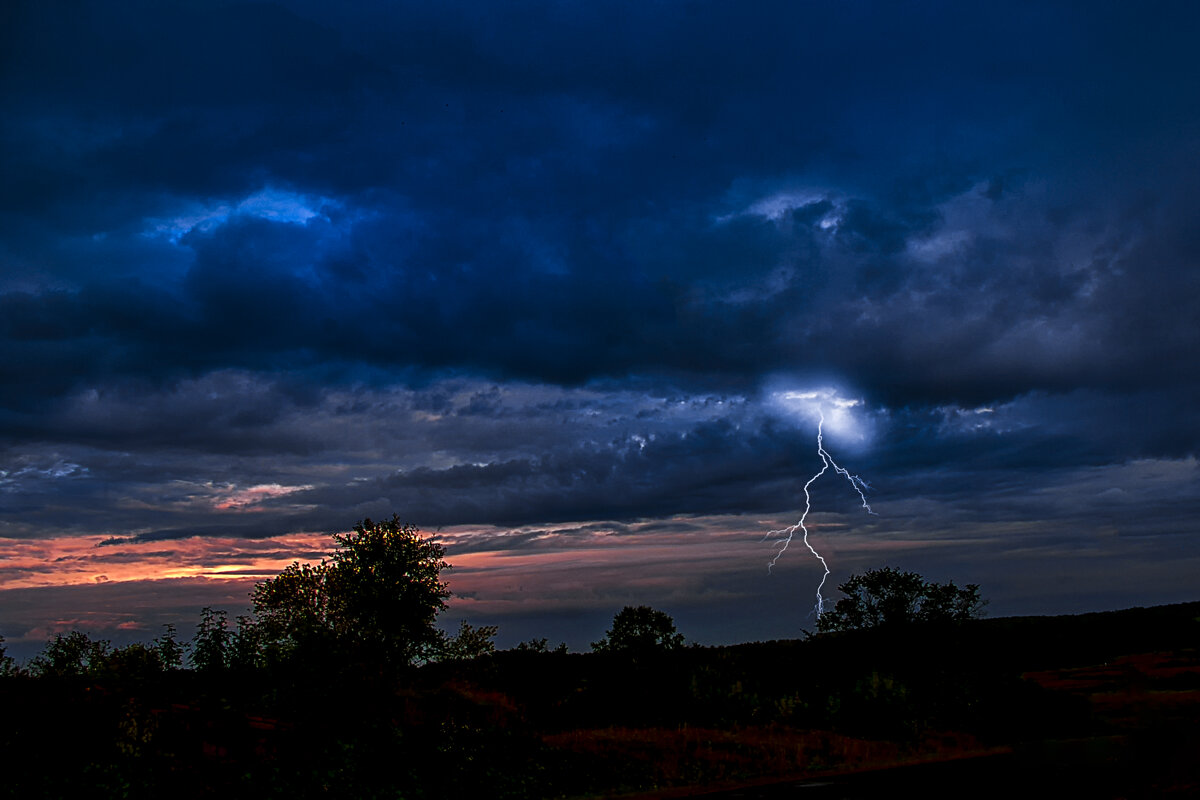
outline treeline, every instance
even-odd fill
[[[55,634],[42,650],[24,665],[7,655],[4,636],[0,636],[0,677],[57,678],[81,677],[139,679],[180,670],[190,670],[206,673],[225,671],[241,672],[267,668],[271,661],[269,652],[263,647],[250,616],[239,617],[235,627],[230,627],[226,611],[204,607],[192,640],[179,641],[176,625],[166,623],[164,633],[149,642],[136,642],[116,647],[109,640],[92,638],[88,633],[77,630]],[[496,626],[472,626],[464,620],[455,635],[441,637],[440,647],[430,653],[429,661],[445,661],[472,658],[495,651]],[[516,650],[548,651],[545,639],[517,644]],[[559,651],[565,651],[567,645],[559,644]],[[335,656],[336,650],[324,655]]]
[[[6,656],[0,636],[0,674],[54,677],[119,675],[135,677],[181,669],[185,664],[200,672],[267,670],[363,671],[382,675],[423,663],[472,659],[495,651],[496,626],[474,627],[464,620],[455,635],[448,635],[434,624],[451,593],[439,574],[448,567],[441,544],[394,518],[377,523],[365,518],[348,534],[336,534],[333,557],[316,565],[294,562],[275,577],[255,584],[251,614],[238,616],[232,625],[226,611],[204,607],[193,638],[181,644],[173,624],[150,644],[138,643],[116,648],[79,631],[56,635],[30,664],[20,668]],[[839,587],[844,597],[817,621],[822,633],[880,627],[893,628],[916,624],[955,623],[979,617],[985,604],[976,585],[940,584],[887,567],[852,576]],[[669,615],[646,606],[624,607],[614,618],[612,628],[591,647],[598,652],[672,650],[685,644]],[[544,638],[517,645],[522,650],[547,650]]]
[[[273,578],[257,583],[251,595],[252,611],[230,622],[227,611],[205,607],[190,641],[180,642],[173,624],[152,642],[117,647],[79,631],[56,635],[30,664],[20,668],[6,656],[0,636],[0,675],[42,677],[147,676],[189,667],[199,672],[300,671],[388,675],[421,664],[472,659],[495,651],[496,626],[472,626],[464,619],[453,636],[436,627],[436,617],[446,609],[450,592],[440,573],[448,567],[441,544],[395,517],[379,523],[366,518],[346,534],[334,534],[335,549],[330,559],[315,565],[294,562]],[[625,608],[615,616],[612,630],[592,646],[597,650],[673,649],[684,644],[669,615],[641,606]],[[548,652],[546,639],[534,640],[516,646],[521,651]],[[565,653],[565,643],[554,649]]]
[[[473,627],[464,621],[455,635],[448,635],[434,625],[450,594],[439,573],[448,567],[441,544],[394,518],[380,523],[365,519],[348,534],[334,534],[335,548],[331,558],[314,565],[295,562],[274,578],[257,583],[251,596],[252,612],[230,621],[226,611],[205,607],[190,641],[180,642],[173,624],[151,642],[117,647],[79,631],[56,635],[29,664],[20,667],[5,653],[0,636],[0,674],[57,677],[143,676],[185,668],[206,672],[266,669],[360,669],[377,672],[395,670],[431,661],[470,658],[494,651],[495,626]]]

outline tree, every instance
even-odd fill
[[[163,626],[167,629],[162,635],[154,640],[154,646],[163,669],[167,671],[181,669],[185,650],[178,641],[176,628],[173,624],[167,623]]]
[[[198,670],[206,672],[213,672],[225,669],[229,664],[230,649],[233,633],[228,628],[227,613],[222,610],[216,610],[206,606],[202,611],[201,619],[191,643],[189,656],[193,666]]]
[[[47,645],[43,652],[33,659],[31,667],[34,674],[45,677],[75,677],[99,674],[106,667],[106,660],[112,648],[108,640],[91,640],[87,634],[74,630],[65,635],[58,633]]]
[[[630,607],[626,606],[614,616],[611,628],[601,640],[592,643],[593,650],[600,652],[630,652],[639,653],[660,650],[669,650],[682,647],[684,640],[681,634],[677,633],[672,618],[666,613],[647,606]]]
[[[568,648],[566,642],[560,642],[552,651],[549,647],[547,637],[531,639],[527,641],[518,643],[512,650],[518,652],[549,653],[564,654],[568,652]]]
[[[833,611],[821,615],[817,620],[818,629],[823,632],[908,624],[922,622],[955,622],[979,617],[986,602],[980,598],[977,583],[958,588],[952,581],[944,584],[927,581],[916,573],[899,571],[889,566],[852,576],[838,588],[845,596],[837,602]]]
[[[14,659],[7,655],[4,644],[5,638],[0,635],[0,677],[7,677],[19,674],[19,670]]]
[[[243,671],[254,669],[264,666],[265,657],[262,632],[251,616],[240,615],[236,618],[237,626],[230,639],[228,651],[228,665],[233,669]]]
[[[143,680],[179,666],[181,647],[175,640],[174,626],[168,626],[167,634],[150,645],[137,642],[114,648],[108,640],[92,640],[87,634],[74,630],[66,634],[56,634],[43,651],[31,661],[29,670],[32,674],[43,677],[117,677],[122,679]]]
[[[456,635],[451,637],[447,637],[442,649],[441,658],[445,660],[467,660],[495,652],[494,639],[498,631],[497,626],[481,626],[477,627],[469,625],[467,621],[463,620]]]
[[[336,652],[341,658],[362,663],[405,665],[433,659],[440,655],[446,637],[433,624],[450,594],[439,573],[450,566],[443,560],[444,549],[433,537],[422,538],[414,526],[401,524],[395,514],[392,520],[378,523],[366,518],[348,534],[334,534],[337,547],[330,560],[314,565],[293,563],[275,578],[258,583],[252,595],[257,640],[270,661],[326,659]]]
[[[303,661],[328,652],[335,644],[337,623],[330,608],[330,565],[323,561],[318,565],[293,563],[280,572],[275,578],[259,582],[252,593],[254,630],[257,634],[257,643],[263,658],[270,663]]]
[[[164,666],[161,655],[157,648],[136,642],[114,649],[103,658],[103,674],[127,680],[145,680],[162,673]]]

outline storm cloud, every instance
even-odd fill
[[[1162,548],[1195,547],[1200,268],[1200,109],[1195,102],[1197,10],[1177,3],[1047,3],[979,8],[962,4],[808,3],[356,3],[350,8],[288,2],[20,2],[3,13],[0,80],[0,536],[15,541],[90,535],[125,544],[331,532],[393,512],[429,528],[476,525],[487,542],[510,530],[504,548],[541,547],[561,525],[675,525],[742,518],[752,540],[764,518],[786,523],[815,461],[815,419],[779,407],[780,392],[817,389],[859,402],[829,445],[873,483],[879,518],[856,523],[883,543],[889,531],[971,538],[1001,521],[1027,521],[1037,542],[1083,542],[1098,529],[1164,537]],[[854,511],[832,486],[822,501],[831,515]],[[988,584],[986,558],[957,577]],[[1127,587],[1108,604],[1145,600]]]

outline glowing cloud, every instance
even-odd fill
[[[786,418],[796,419],[809,423],[821,423],[822,429],[837,438],[864,444],[870,436],[870,423],[863,413],[865,409],[862,399],[843,397],[836,389],[825,387],[814,389],[796,389],[772,391],[769,395],[769,405]]]

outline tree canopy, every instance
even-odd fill
[[[109,640],[92,638],[86,633],[77,630],[56,634],[41,653],[28,664],[28,673],[37,677],[56,678],[95,677],[107,676],[129,678],[146,677],[181,667],[182,647],[176,640],[174,626],[168,625],[166,633],[149,644],[137,642],[114,648]],[[3,647],[0,645],[0,675],[18,674],[23,671],[3,655]]]
[[[34,674],[47,677],[69,677],[99,674],[103,670],[112,648],[108,640],[93,640],[83,632],[72,631],[66,634],[59,633],[49,642],[41,654],[33,659],[32,666]]]
[[[0,677],[8,676],[16,673],[17,669],[14,659],[10,657],[6,654],[6,649],[4,645],[4,637],[0,635]]]
[[[823,632],[927,622],[953,622],[980,617],[986,601],[980,598],[978,585],[972,583],[960,588],[952,581],[943,584],[927,581],[917,573],[900,571],[889,566],[852,576],[837,588],[846,596],[837,601],[833,611],[821,615],[817,621],[818,629]]]
[[[243,635],[254,638],[258,648],[268,661],[312,658],[323,659],[333,652],[354,661],[406,665],[437,657],[445,637],[433,624],[450,594],[446,583],[440,580],[440,572],[450,566],[443,560],[444,548],[431,537],[421,537],[414,526],[402,524],[395,514],[391,520],[378,523],[366,518],[347,534],[334,534],[337,548],[330,559],[317,565],[293,563],[274,578],[258,583],[252,595],[254,614]]]
[[[495,653],[494,639],[498,631],[498,626],[473,626],[463,619],[456,635],[445,637],[440,658],[447,661],[467,660]]]
[[[599,641],[592,643],[592,648],[598,652],[642,652],[680,648],[684,641],[683,636],[677,633],[673,619],[666,613],[647,606],[626,606],[614,616],[612,627]]]

